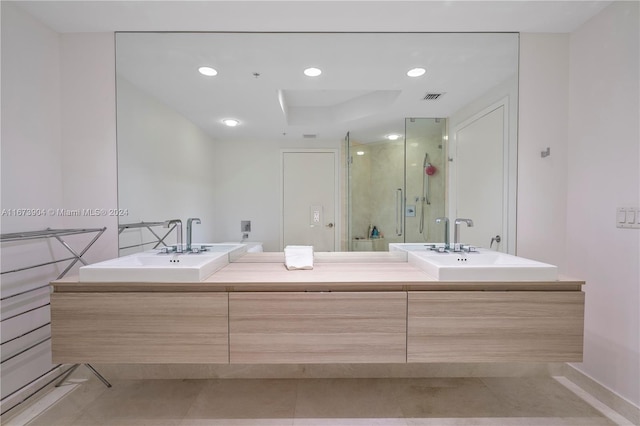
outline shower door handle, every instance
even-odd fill
[[[396,236],[402,236],[403,228],[403,213],[402,209],[403,201],[403,191],[401,187],[396,190]]]

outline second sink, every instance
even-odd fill
[[[408,251],[408,261],[439,280],[448,281],[554,281],[558,278],[556,266],[529,259],[489,250],[481,249],[477,252],[465,253],[439,253],[432,251]]]

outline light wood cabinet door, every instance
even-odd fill
[[[230,363],[406,363],[406,292],[337,292],[319,293],[231,293],[229,297]]]
[[[53,363],[228,363],[228,293],[54,293],[51,297],[52,337]]]
[[[408,292],[408,317],[407,362],[582,362],[584,318],[584,292],[455,292],[443,291],[439,292]]]

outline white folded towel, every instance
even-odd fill
[[[313,269],[313,262],[314,258],[313,253],[313,246],[287,246],[284,248],[285,260],[285,265],[288,270]]]

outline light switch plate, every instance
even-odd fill
[[[620,207],[616,209],[616,225],[618,228],[631,229],[640,229],[640,209],[637,207]]]

